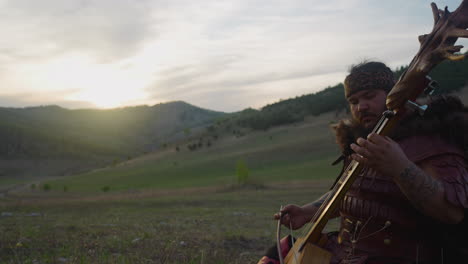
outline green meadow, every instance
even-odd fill
[[[339,154],[329,127],[330,115],[325,115],[320,117],[312,118],[305,122],[290,126],[277,127],[266,131],[251,131],[242,136],[227,134],[216,140],[212,140],[210,144],[191,152],[183,143],[169,145],[164,149],[138,158],[132,159],[104,168],[92,171],[87,173],[40,183],[49,185],[52,191],[61,191],[64,187],[70,192],[99,192],[104,188],[113,191],[178,188],[216,186],[223,186],[237,184],[236,171],[238,162],[242,161],[248,169],[247,183],[258,185],[295,180],[304,180],[330,178],[339,168],[329,166]]]
[[[182,141],[152,153],[83,174],[31,182],[5,193],[0,200],[0,263],[255,263],[274,242],[276,234],[276,223],[272,219],[272,214],[288,203],[304,204],[314,200],[327,190],[341,168],[329,165],[339,155],[329,126],[335,115],[328,114],[317,117],[311,117],[298,124],[272,128],[266,131],[243,131],[242,136],[226,133],[210,144],[191,152]],[[238,167],[240,161],[248,175],[239,182]],[[283,228],[284,236],[289,232]]]

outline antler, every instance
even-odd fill
[[[468,0],[463,0],[459,7],[452,13],[448,11],[446,6],[444,10],[440,10],[435,3],[431,3],[434,20],[434,25],[431,33],[425,35],[419,36],[420,48],[418,52],[411,62],[406,72],[400,78],[387,97],[387,107],[391,110],[398,109],[404,105],[407,100],[414,100],[422,91],[426,87],[421,87],[421,84],[427,84],[426,76],[434,66],[446,59],[451,60],[460,60],[466,57],[462,54],[456,54],[464,47],[460,45],[454,45],[458,38],[468,38]]]
[[[438,9],[436,3],[431,3],[434,20],[434,26],[432,32],[434,34],[435,40],[428,44],[436,47],[429,58],[429,60],[423,67],[429,67],[429,71],[434,66],[445,59],[454,60],[460,60],[464,58],[464,55],[453,54],[460,51],[464,47],[460,45],[454,46],[456,40],[460,37],[468,37],[468,32],[466,29],[468,26],[468,2],[464,1],[457,10],[452,13],[448,11],[447,7],[443,10]],[[426,43],[421,42],[421,47]]]

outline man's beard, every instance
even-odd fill
[[[336,124],[331,127],[335,130],[336,137],[336,141],[342,150],[344,155],[347,156],[353,153],[350,147],[350,144],[356,141],[359,137],[366,139],[368,134],[372,131],[374,127],[367,127],[353,117],[341,120]]]
[[[351,120],[351,126],[354,127],[355,131],[355,135],[359,137],[366,138],[367,138],[367,135],[371,133],[373,130],[376,124],[376,123],[373,124],[367,127],[357,120],[353,118]]]
[[[359,114],[359,122],[357,119],[356,122],[360,123],[360,126],[366,127],[366,130],[370,130],[369,133],[373,129],[379,120],[380,115],[376,115],[375,113],[368,112],[364,112]]]

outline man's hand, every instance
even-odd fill
[[[384,175],[391,177],[415,208],[421,212],[435,219],[448,224],[455,224],[459,222],[463,219],[464,215],[463,209],[448,203],[444,196],[444,185],[436,179],[440,177],[430,163],[421,162],[419,167],[408,159],[398,144],[390,138],[371,133],[366,140],[360,137],[357,141],[358,144],[351,144],[351,148],[357,153],[351,155],[353,159],[376,170]]]
[[[295,205],[286,205],[281,211],[281,212],[274,215],[274,219],[279,220],[277,219],[281,219],[281,224],[282,224],[288,228],[292,228],[294,230],[300,228],[308,222],[310,221],[310,217],[307,213],[302,207]],[[284,216],[282,218],[280,214]]]
[[[398,143],[389,138],[374,133],[368,134],[367,140],[362,138],[357,138],[357,144],[351,144],[351,148],[356,152],[351,157],[355,160],[374,169],[382,174],[387,175],[393,178],[399,174],[411,164],[411,163],[401,148]]]

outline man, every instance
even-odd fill
[[[324,247],[333,254],[332,263],[377,263],[381,264],[388,263],[452,263],[466,248],[465,238],[457,235],[468,230],[465,216],[468,206],[468,164],[467,160],[468,146],[468,110],[457,99],[451,98],[434,99],[423,117],[411,112],[402,121],[391,138],[369,133],[375,125],[386,108],[385,103],[387,94],[394,85],[393,73],[385,64],[378,62],[366,62],[352,67],[344,82],[345,94],[351,113],[351,120],[342,120],[335,128],[337,140],[343,151],[345,165],[353,159],[366,166],[345,196],[334,216],[342,218],[339,233],[329,234],[329,243]],[[289,205],[282,209],[282,224],[295,230],[308,223],[329,194],[324,194],[318,201],[303,206]],[[275,263],[275,247],[258,263]],[[280,219],[279,213],[273,217]],[[281,243],[287,246],[284,239]]]

